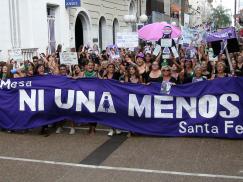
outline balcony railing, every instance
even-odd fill
[[[38,48],[24,48],[26,49],[21,49],[23,57],[23,60],[28,60],[32,61],[33,56],[38,56]]]

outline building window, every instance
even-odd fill
[[[105,46],[105,40],[104,42],[106,35],[107,37],[106,32],[106,21],[104,17],[101,17],[99,21],[99,47],[101,50],[102,51]]]
[[[130,5],[129,6],[129,14],[131,15],[135,15],[136,11],[135,13],[135,5],[134,1],[131,1]]]
[[[115,46],[116,42],[116,36],[118,35],[116,35],[118,31],[119,27],[119,24],[117,19],[115,18],[113,22],[113,43]]]
[[[55,17],[56,7],[54,6],[49,6],[48,4],[47,9],[47,18],[48,34],[48,53],[54,53],[56,48],[56,44],[55,31]]]
[[[149,11],[154,11],[162,13],[164,13],[164,0],[151,0],[150,3],[151,1],[151,6],[150,4],[151,10]]]

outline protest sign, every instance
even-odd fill
[[[68,77],[47,75],[49,76],[30,77],[4,80],[0,80],[0,127],[9,130],[21,130],[39,127],[44,125],[53,124],[68,118],[78,124],[92,122],[137,133],[159,136],[188,136],[207,137],[230,138],[243,138],[243,78],[239,77],[231,77],[183,85],[173,85],[154,83],[147,85],[139,84],[121,83],[115,80],[85,79],[74,80]],[[11,112],[15,114],[6,114]]]
[[[236,34],[235,29],[234,27],[231,27],[223,29],[222,30],[217,32],[213,32],[207,33],[206,37],[206,41],[209,42],[213,42],[223,40],[232,39],[236,38]]]
[[[209,48],[208,51],[209,61],[213,61],[214,59],[214,53],[212,48]]]
[[[172,45],[172,39],[161,39],[161,47],[171,47]]]
[[[17,62],[23,61],[23,59],[22,50],[19,48],[15,48],[17,49],[13,49],[9,50],[9,58],[14,60],[15,61],[19,61]]]
[[[190,45],[191,43],[195,45],[193,46],[197,46],[196,47],[201,44],[204,39],[206,31],[205,33],[205,29],[204,31],[203,27],[198,27],[193,29],[185,26],[183,27],[182,28],[182,34],[183,44],[188,44]]]
[[[170,57],[170,49],[167,47],[164,48],[162,54],[163,52],[162,57],[164,59],[169,59]]]
[[[161,46],[159,45],[157,43],[153,52],[153,55],[158,56],[158,54],[159,54],[161,50]]]
[[[179,58],[179,55],[177,50],[176,47],[172,46],[174,47],[171,47],[172,52],[175,58]]]
[[[144,51],[146,55],[148,53],[151,54],[152,53],[151,46],[148,46],[148,45],[144,47]]]
[[[2,61],[6,62],[8,59],[8,57],[7,52],[5,52],[1,50],[0,51],[0,61]]]
[[[77,53],[75,52],[64,52],[60,53],[60,63],[62,64],[69,65],[73,65],[78,64],[78,62]]]
[[[136,32],[118,32],[117,35],[117,46],[121,48],[133,48],[138,47],[138,33]]]
[[[187,48],[186,51],[185,58],[188,59],[192,59],[196,56],[197,50],[195,49],[196,48],[191,46]]]

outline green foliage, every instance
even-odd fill
[[[211,16],[211,21],[213,21],[214,22],[216,27],[214,28],[223,28],[231,25],[231,20],[230,9],[226,9],[222,6],[221,5],[215,8],[213,8],[213,12]]]

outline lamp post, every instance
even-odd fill
[[[139,18],[141,23],[146,23],[148,19],[148,16],[144,14],[139,17],[141,18]]]
[[[177,23],[175,22],[171,22],[172,27],[173,26],[177,26]]]
[[[124,18],[124,21],[128,24],[134,25],[135,24],[139,24],[141,25],[147,22],[148,19],[147,15],[144,14],[140,16],[139,19],[134,15],[124,15],[123,20]]]

